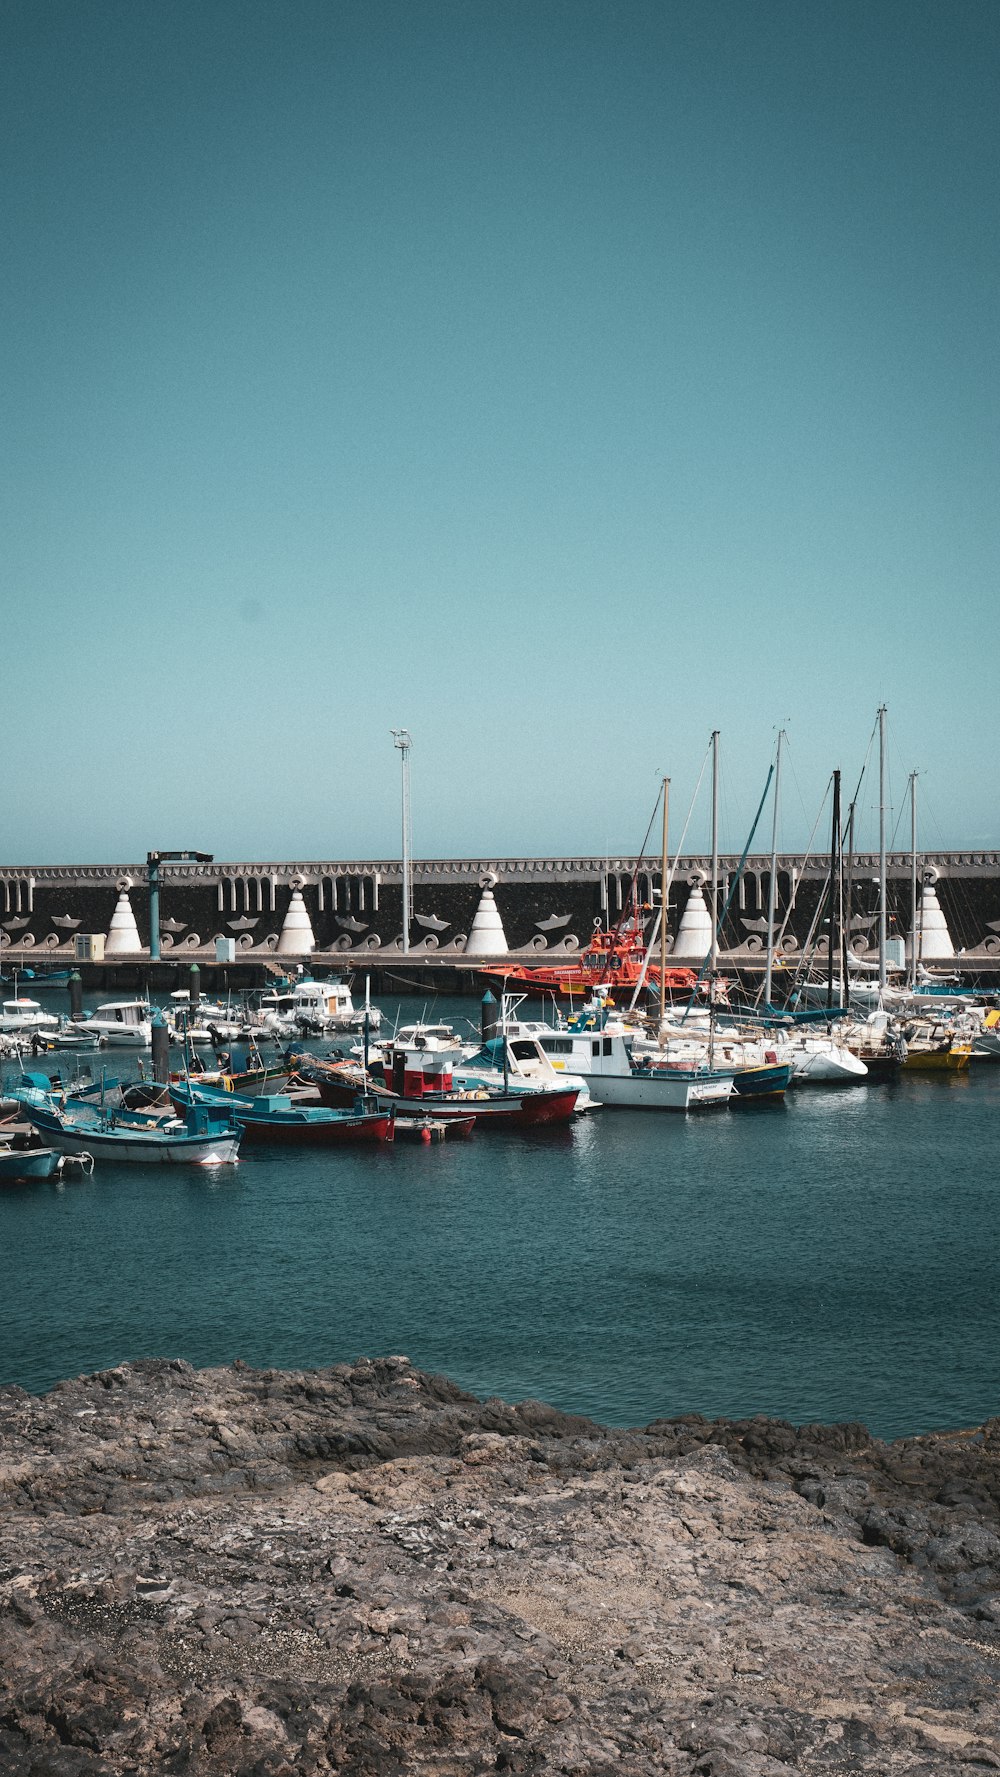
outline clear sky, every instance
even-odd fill
[[[834,765],[852,789],[881,700],[892,721],[894,823],[910,766],[923,769],[927,844],[997,845],[998,265],[1000,6],[992,0],[67,0],[7,0],[0,25],[4,193],[0,293],[4,806],[0,861],[132,861],[152,847],[198,847],[229,857],[399,855],[398,764],[389,729],[410,728],[417,855],[637,850],[664,771],[681,821],[714,727],[723,733],[725,846],[743,843],[780,724],[790,735],[782,843],[804,841]],[[709,812],[703,796],[690,836],[704,844]]]

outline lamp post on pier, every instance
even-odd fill
[[[405,955],[409,953],[409,934],[411,910],[411,825],[409,769],[409,755],[412,743],[407,729],[391,730],[395,746],[401,753],[402,800],[402,950]]]
[[[149,851],[147,857],[149,896],[150,949],[150,961],[161,961],[159,908],[160,866],[161,862],[190,861],[210,863],[214,861],[213,855],[195,851]]]

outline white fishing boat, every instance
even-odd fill
[[[727,1103],[735,1090],[734,1073],[721,1074],[706,1065],[691,1065],[647,1055],[639,1059],[633,1057],[631,1046],[624,1035],[603,1031],[588,1035],[589,1057],[581,1056],[574,1045],[573,1069],[583,1075],[593,1099],[600,1104],[624,1108],[688,1111]]]
[[[349,985],[342,979],[319,981],[310,978],[298,981],[293,989],[283,992],[274,991],[262,996],[260,1003],[260,1022],[264,1029],[283,1036],[310,1033],[323,1034],[340,1031],[358,1031],[364,1028],[366,1016],[370,1032],[378,1031],[381,1023],[381,1012],[374,1006],[355,1008]]]
[[[571,1071],[556,1068],[536,1035],[508,1034],[505,1040],[499,1033],[487,1040],[470,1055],[454,1063],[453,1076],[456,1088],[469,1091],[481,1085],[531,1090],[562,1088],[576,1088],[578,1095],[575,1108],[576,1115],[596,1107],[584,1077]]]
[[[29,1036],[34,1032],[56,1031],[59,1027],[59,1018],[43,1011],[38,1002],[25,996],[3,1001],[0,1011],[0,1032],[14,1034],[23,1033]]]
[[[150,1048],[152,1039],[149,1002],[142,1000],[129,1000],[118,1002],[109,1002],[98,1006],[93,1014],[72,1022],[89,1035],[100,1033],[111,1047]]]

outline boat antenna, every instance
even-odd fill
[[[887,711],[884,703],[878,709],[879,739],[879,902],[878,947],[879,982],[880,993],[884,991],[887,978],[886,959],[887,911],[886,905],[887,885],[886,858],[885,799],[885,722]]]
[[[401,752],[401,777],[402,781],[401,798],[402,890],[402,953],[409,954],[409,937],[411,902],[411,883],[412,867],[411,862],[412,840],[410,797],[409,755],[412,744],[409,732],[405,729],[391,729],[395,747]]]
[[[660,930],[659,1000],[659,1021],[661,1033],[665,1023],[666,995],[667,922],[669,885],[668,824],[670,778],[664,775],[662,786],[662,842],[661,865]]]
[[[911,992],[915,990],[918,977],[918,921],[919,917],[919,946],[922,950],[922,921],[918,906],[917,875],[917,828],[916,783],[919,773],[914,769],[910,774],[911,836],[911,906],[910,955],[908,979]]]
[[[768,892],[767,923],[767,948],[764,995],[765,1009],[770,1011],[771,1005],[776,905],[777,852],[780,799],[780,773],[782,742],[785,737],[785,729],[779,729],[776,748],[772,813],[772,838]]]
[[[836,918],[836,885],[837,879],[841,792],[841,769],[833,769],[833,782],[830,869],[830,887],[828,939],[827,994],[827,1011],[832,1010],[834,998],[834,970],[837,945]]]
[[[710,983],[714,983],[718,965],[718,877],[719,871],[718,838],[719,745],[720,732],[716,730],[711,734],[712,766],[711,838],[711,918]]]
[[[769,768],[762,795],[719,922],[720,929],[724,924],[736,895],[749,852],[766,802],[775,768],[773,762]],[[709,959],[706,957],[699,971],[690,997],[679,1022],[684,1023],[696,999],[698,991],[707,973]]]
[[[654,956],[659,936],[660,916],[658,912],[652,923],[649,937],[645,944],[643,959],[628,1007],[629,1011],[633,1011],[646,983],[648,969]],[[709,757],[707,749],[673,860],[673,870],[669,872],[671,881],[680,859]],[[643,854],[653,826],[660,800],[659,792],[643,845]],[[634,882],[638,875],[637,869]]]

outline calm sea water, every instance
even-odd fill
[[[201,1366],[242,1358],[253,1366],[311,1366],[397,1351],[481,1394],[539,1398],[621,1425],[695,1409],[707,1415],[777,1414],[798,1422],[858,1418],[885,1437],[975,1422],[1000,1411],[1000,1191],[996,1163],[1000,1110],[1000,1068],[986,1062],[964,1077],[909,1079],[890,1087],[797,1091],[785,1103],[691,1117],[603,1111],[558,1131],[477,1133],[470,1142],[305,1155],[253,1150],[232,1170],[99,1167],[89,1180],[9,1188],[0,1194],[0,1380],[42,1392],[59,1379],[144,1355],[180,1355]],[[476,1001],[437,1001],[433,1016],[476,1016]]]

